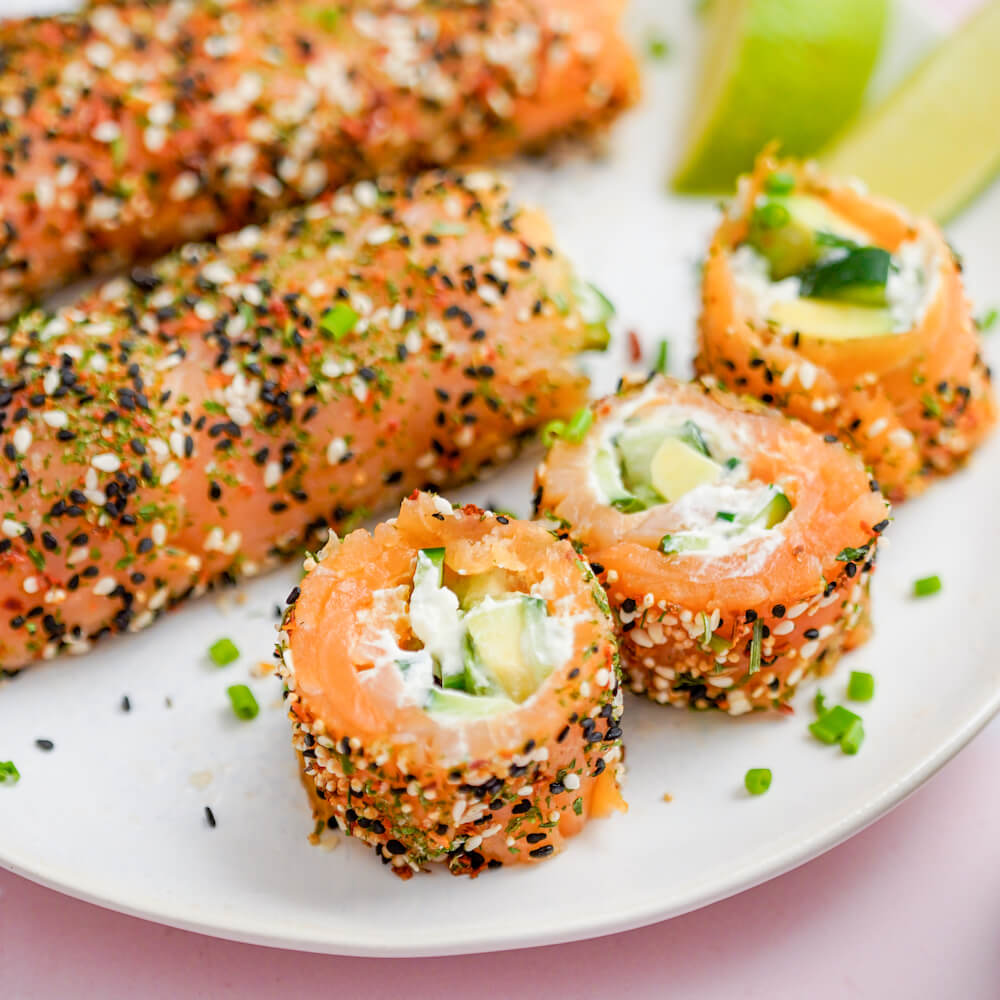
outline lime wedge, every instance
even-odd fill
[[[707,38],[702,60],[699,90],[690,124],[686,151],[672,181],[677,190],[692,193],[730,191],[737,175],[750,169],[756,156],[770,140],[779,140],[783,155],[804,155],[819,149],[857,113],[883,38],[888,0],[713,0],[707,11]]]
[[[1000,74],[997,63],[1000,52],[1000,3],[992,2],[932,52],[885,101],[866,113],[821,159],[832,174],[859,176],[874,190],[898,200],[915,212],[945,221],[965,205],[1000,171]]]

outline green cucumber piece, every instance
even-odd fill
[[[800,281],[800,296],[807,298],[830,299],[870,306],[885,306],[887,302],[886,295],[886,285],[891,263],[890,252],[870,245],[848,249],[838,256],[817,263],[803,271]]]

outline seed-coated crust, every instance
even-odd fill
[[[351,179],[458,162],[479,162],[540,146],[556,135],[593,130],[607,122],[637,97],[637,71],[618,29],[621,0],[423,0],[403,5],[392,0],[349,0],[336,4],[275,1],[92,4],[80,14],[0,22],[0,318],[11,315],[38,294],[80,275],[96,273],[267,217],[279,208],[308,200]]]
[[[54,315],[35,309],[0,331],[0,519],[0,667],[12,669],[63,650],[83,651],[101,633],[142,629],[172,603],[219,580],[254,574],[329,524],[342,529],[426,482],[442,489],[512,457],[522,439],[550,417],[572,413],[585,400],[586,380],[575,371],[572,355],[587,343],[588,332],[576,309],[569,264],[551,248],[550,230],[539,214],[512,208],[504,185],[488,172],[436,171],[408,181],[365,182],[222,240],[220,246],[191,245],[150,268],[137,268]],[[357,319],[352,333],[341,327],[344,317]]]
[[[979,352],[978,337],[961,281],[959,261],[931,220],[910,218],[899,206],[863,193],[855,184],[836,182],[820,174],[813,165],[801,166],[763,156],[742,187],[738,200],[715,234],[704,268],[697,372],[714,376],[726,388],[757,397],[823,432],[835,435],[863,456],[887,497],[894,503],[921,492],[937,477],[946,476],[965,463],[996,422],[996,407],[990,373]],[[936,296],[916,328],[884,337],[821,341],[792,331],[786,333],[746,316],[734,295],[727,253],[746,237],[748,214],[768,175],[777,168],[796,177],[796,190],[816,195],[853,222],[869,230],[881,246],[892,251],[901,241],[922,236],[936,247],[941,266]]]
[[[606,506],[579,477],[587,445],[556,442],[536,476],[536,509],[561,525],[562,534],[575,540],[605,587],[617,621],[623,666],[630,689],[662,704],[720,709],[734,715],[765,708],[785,709],[803,677],[831,670],[841,653],[865,641],[869,633],[869,584],[880,534],[888,525],[886,504],[867,479],[858,460],[838,444],[825,442],[798,422],[791,421],[751,400],[741,400],[710,385],[686,384],[658,378],[645,385],[624,385],[618,394],[596,402],[591,436],[628,398],[641,391],[712,410],[716,416],[748,423],[760,436],[760,450],[787,467],[791,478],[780,482],[794,504],[778,556],[751,577],[727,577],[720,564],[717,578],[692,556],[661,553],[649,541],[640,541],[644,514],[623,514]],[[759,635],[759,666],[751,667],[756,631]],[[803,524],[798,523],[800,505],[813,505]]]
[[[415,494],[403,504],[400,520],[380,525],[373,539],[361,530],[321,553],[286,613],[277,652],[296,748],[317,821],[361,839],[398,875],[407,878],[434,862],[445,863],[453,874],[476,875],[485,868],[540,861],[561,851],[567,837],[577,833],[597,809],[595,795],[617,797],[617,782],[621,772],[622,698],[613,628],[603,590],[568,542],[555,540],[542,526],[498,516],[470,505],[432,520],[441,509],[427,494]],[[513,538],[520,552],[537,551],[539,567],[570,567],[559,581],[573,581],[570,594],[557,590],[554,599],[571,598],[591,622],[576,634],[588,638],[532,699],[510,713],[512,720],[469,739],[479,752],[464,756],[449,727],[412,708],[393,706],[390,712],[367,719],[351,716],[360,665],[339,673],[345,690],[316,689],[326,670],[308,629],[322,625],[312,616],[340,591],[324,589],[335,576],[349,589],[356,559],[368,556],[369,567],[377,550],[405,548],[413,556],[430,541],[449,547],[463,537],[480,558]],[[363,590],[354,590],[361,605],[370,592],[367,578]],[[450,548],[446,560],[461,565],[463,556]],[[417,713],[419,730],[403,721]]]

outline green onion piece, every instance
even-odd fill
[[[563,435],[565,438],[573,443],[580,443],[588,432],[593,422],[593,414],[589,407],[585,406],[576,412],[565,427]]]
[[[541,433],[541,438],[542,442],[546,447],[550,447],[554,443],[556,439],[564,436],[566,429],[566,425],[564,421],[558,420],[552,420],[545,425]]]
[[[724,511],[717,511],[715,515],[717,519],[725,521],[730,523],[734,522],[736,517],[735,513]]]
[[[853,755],[857,753],[863,743],[865,735],[863,725],[860,719],[856,719],[849,727],[840,740],[840,745],[842,752],[849,755]]]
[[[980,332],[988,332],[994,327],[1000,313],[997,308],[991,308],[980,317],[976,319],[975,323]]]
[[[759,671],[761,664],[762,636],[763,624],[762,620],[758,617],[754,622],[752,639],[750,647],[749,668],[749,674],[752,675]]]
[[[0,784],[9,780],[12,783],[17,783],[20,779],[20,773],[15,765],[12,761],[0,761]]]
[[[661,374],[667,374],[669,370],[669,341],[663,338],[658,345],[656,360],[654,366],[654,372]]]
[[[823,715],[826,709],[826,697],[821,689],[818,688],[814,696],[813,704],[814,710],[818,716]]]
[[[238,684],[226,688],[235,715],[242,720],[251,720],[259,714],[259,706],[252,692],[246,684]]]
[[[786,226],[790,220],[790,213],[784,205],[776,202],[766,201],[754,209],[752,217],[752,224],[768,229],[777,229]]]
[[[767,792],[771,785],[772,781],[772,771],[768,768],[751,768],[746,773],[744,781],[747,792],[751,795],[761,795]]]
[[[820,741],[827,744],[837,743],[850,729],[855,722],[861,722],[860,717],[842,706],[837,705],[826,711],[813,723],[809,727],[810,732]]]
[[[913,587],[913,595],[916,597],[924,597],[933,595],[939,592],[943,586],[939,576],[933,575],[915,581]]]
[[[839,552],[835,558],[837,561],[850,562],[856,562],[864,559],[867,555],[867,546],[859,548],[846,547]]]
[[[932,417],[939,417],[943,414],[939,403],[930,393],[925,393],[921,395],[921,400],[927,413]]]
[[[732,470],[738,467],[741,463],[740,459],[736,457],[731,457],[724,462],[726,469]]]
[[[649,38],[647,45],[647,50],[650,58],[657,60],[663,60],[669,54],[669,44],[666,39],[659,36],[654,36]]]
[[[335,340],[340,340],[353,330],[359,318],[359,314],[352,308],[344,302],[340,302],[331,309],[325,312],[321,318],[319,324],[320,328],[328,334]]]
[[[784,171],[775,171],[768,176],[764,183],[764,189],[766,193],[773,195],[785,195],[790,193],[794,190],[795,184],[795,178],[791,173]]]
[[[221,638],[210,646],[208,652],[211,659],[217,666],[225,666],[237,660],[240,655],[240,651],[230,638]]]
[[[665,554],[672,554],[679,551],[676,542],[670,534],[665,534],[661,539],[659,545],[659,550]]]
[[[870,673],[853,671],[850,675],[847,691],[847,697],[854,701],[865,702],[872,700],[874,693],[874,678]]]

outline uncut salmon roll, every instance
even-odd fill
[[[40,293],[81,275],[102,271],[265,218],[279,207],[302,202],[353,179],[458,162],[480,162],[539,147],[557,135],[598,129],[637,97],[637,69],[618,28],[623,0],[412,0],[342,0],[338,4],[275,0],[210,3],[124,1],[116,4],[95,3],[74,15],[0,22],[0,318],[11,315]]]
[[[577,370],[574,354],[608,339],[599,313],[583,311],[601,302],[577,283],[543,216],[510,205],[507,188],[489,172],[432,172],[411,180],[364,182],[210,245],[191,245],[151,267],[137,268],[54,314],[35,309],[0,331],[0,498],[0,666],[9,670],[67,649],[81,652],[107,631],[135,631],[152,622],[167,606],[218,581],[254,574],[329,525],[343,529],[426,483],[439,488],[470,479],[484,466],[505,462],[547,418],[571,413],[586,400],[587,380]]]
[[[404,502],[397,518],[328,543],[291,596],[277,649],[294,739],[318,819],[367,843],[396,874],[407,877],[432,862],[445,862],[452,873],[475,875],[487,867],[538,862],[558,852],[591,819],[625,807],[618,786],[622,765],[622,698],[612,620],[602,588],[568,541],[555,539],[545,526],[468,506],[456,509],[439,496],[416,492]]]
[[[858,459],[838,443],[826,442],[803,424],[707,385],[653,377],[648,383],[628,385],[578,415],[552,447],[537,474],[536,509],[580,545],[607,592],[618,623],[623,666],[632,689],[662,704],[720,709],[736,716],[756,708],[784,708],[804,676],[829,671],[842,653],[868,638],[869,583],[880,533],[888,526],[887,506]]]
[[[868,195],[857,182],[828,179],[814,164],[798,165],[763,155],[752,174],[741,181],[738,195],[715,235],[704,269],[698,372],[712,375],[728,388],[754,396],[851,445],[869,465],[887,497],[896,502],[921,492],[936,477],[947,475],[964,463],[996,422],[995,398],[960,275],[960,264],[934,222],[911,216],[895,203]]]

